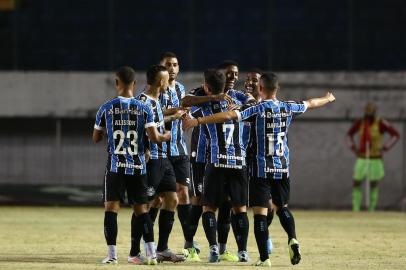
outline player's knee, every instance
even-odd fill
[[[117,212],[119,211],[120,207],[120,203],[117,201],[108,201],[110,202],[106,202],[104,203],[105,209],[105,211],[112,212],[118,213]]]
[[[191,204],[194,205],[201,205],[201,197],[199,196],[194,196],[192,197],[191,198]]]
[[[188,188],[186,186],[178,185],[181,187],[177,188],[177,194],[178,200],[180,204],[185,204],[189,203]]]
[[[174,210],[178,204],[178,198],[176,193],[174,192],[166,192],[164,195],[163,208],[169,210]]]
[[[247,211],[246,206],[242,206],[238,207],[233,207],[232,209],[234,214],[241,213],[243,213]]]

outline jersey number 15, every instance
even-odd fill
[[[273,155],[279,156],[283,156],[284,154],[284,142],[285,132],[281,132],[279,133],[273,133],[267,134],[268,140],[268,155],[271,156],[275,156]]]

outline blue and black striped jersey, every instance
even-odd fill
[[[144,93],[142,93],[136,98],[138,99],[151,108],[153,113],[154,118],[153,118],[159,132],[159,133],[163,134],[165,131],[164,122],[164,118],[160,102],[157,100],[149,96]],[[151,154],[150,158],[152,159],[165,158],[167,157],[167,143],[165,142],[159,143],[155,143],[148,140],[147,148],[149,149]]]
[[[206,150],[207,144],[205,134],[200,125],[193,128],[193,129],[191,137],[191,143],[190,147],[191,153],[191,161],[199,162],[201,163],[205,163],[206,161]],[[204,96],[206,95],[203,88],[201,87],[197,87],[199,88],[192,89],[188,95],[195,96]],[[190,112],[192,113],[199,109],[201,107],[193,106]]]
[[[224,123],[201,125],[207,139],[208,145],[206,152],[209,162],[219,167],[242,169],[242,166],[245,166],[245,150],[244,150],[242,137],[243,133],[243,123],[239,123],[233,120],[231,120]],[[191,114],[194,118],[208,116],[220,112],[228,111],[228,104],[225,100],[220,102],[211,102],[206,104]],[[239,101],[235,100],[235,103],[241,105]]]
[[[288,129],[291,123],[293,115],[302,113],[306,111],[307,107],[307,103],[286,102],[275,100],[265,100],[259,103],[249,106],[242,110],[236,112],[240,121],[247,121],[251,123],[252,134],[251,149],[253,153],[253,171],[258,177],[265,178],[269,177],[275,179],[282,179],[284,174],[289,176],[289,150],[287,142]]]
[[[168,156],[172,156],[187,155],[187,150],[186,143],[182,126],[182,119],[177,119],[173,121],[165,124],[165,128],[171,131],[171,140],[167,144],[167,150]],[[169,87],[167,91],[160,95],[160,101],[163,110],[173,108],[180,107],[181,103],[181,99],[185,96],[185,87],[177,81],[175,87],[171,88]]]
[[[144,141],[145,128],[156,125],[153,118],[153,111],[147,106],[134,98],[125,98],[120,96],[107,102],[100,107],[97,113],[94,128],[98,130],[106,129],[108,146],[107,150],[109,154],[107,169],[112,172],[126,174],[130,175],[146,173]]]

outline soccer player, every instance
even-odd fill
[[[239,254],[241,261],[248,261],[247,246],[247,242],[249,226],[246,210],[247,196],[247,181],[245,173],[245,152],[242,146],[242,125],[234,121],[229,121],[223,124],[212,124],[203,126],[205,134],[208,139],[207,161],[203,185],[202,199],[203,211],[202,219],[204,228],[210,247],[209,262],[219,262],[219,249],[216,237],[217,229],[217,222],[215,216],[215,212],[229,196],[235,214],[236,224],[236,237]],[[225,84],[225,76],[220,70],[210,69],[204,72],[205,80],[204,85],[205,91],[211,94],[219,94],[224,90]],[[226,111],[228,106],[226,101],[220,102],[211,102],[200,107],[200,109],[192,113],[192,117],[197,117],[209,115],[218,112]],[[232,100],[239,105],[243,105],[237,100]]]
[[[185,95],[185,87],[176,80],[179,72],[179,65],[177,57],[173,52],[165,52],[160,59],[160,64],[166,67],[169,73],[169,86],[165,93],[161,94],[160,99],[164,115],[167,118],[166,129],[171,131],[171,141],[167,143],[167,152],[168,158],[172,165],[176,176],[176,189],[178,200],[178,205],[177,207],[178,215],[182,228],[185,240],[187,236],[189,228],[188,220],[190,215],[190,201],[189,197],[190,175],[190,166],[189,157],[187,152],[186,143],[182,127],[181,128],[182,122],[181,118],[186,112],[181,106],[180,101]]]
[[[159,215],[158,223],[159,229],[159,237],[157,249],[157,258],[158,262],[163,261],[169,261],[174,262],[183,261],[185,257],[174,254],[168,247],[168,239],[173,227],[174,217],[174,212],[178,202],[176,192],[176,181],[174,172],[172,166],[167,157],[167,145],[165,142],[161,143],[156,143],[149,139],[148,146],[150,153],[150,158],[147,164],[148,191],[151,202],[157,195],[162,198],[162,206]],[[164,118],[161,106],[159,100],[159,96],[167,90],[169,83],[169,74],[166,68],[160,65],[152,65],[147,71],[147,82],[148,86],[144,92],[140,94],[137,98],[150,107],[154,114],[154,119],[160,131],[164,132]],[[137,227],[132,225],[132,240],[130,256],[136,258],[139,254],[140,236],[135,229]],[[152,207],[149,212],[153,223],[156,218],[158,209],[154,212]]]
[[[256,102],[261,102],[261,98],[259,90],[259,83],[262,72],[258,69],[254,68],[247,72],[247,76],[244,84],[245,92],[252,95],[255,98]],[[252,148],[248,146],[250,146],[251,128],[251,124],[248,122],[244,122],[243,142],[245,143],[247,159],[247,164],[252,164],[251,160],[255,157],[255,153],[252,152]],[[272,201],[270,197],[268,207],[267,221],[268,229],[271,224],[274,216],[274,212],[272,206]],[[273,245],[270,234],[267,243],[267,249],[269,254],[272,254]],[[248,182],[250,180],[252,173],[248,172]],[[249,172],[251,170],[250,166],[247,166]]]
[[[361,184],[364,179],[368,178],[370,182],[370,192],[369,211],[375,211],[378,199],[378,185],[384,176],[384,167],[382,157],[384,153],[391,149],[400,138],[399,132],[387,121],[377,116],[377,108],[375,104],[371,102],[368,102],[365,108],[365,113],[363,119],[357,120],[348,131],[347,136],[350,148],[356,154],[357,158],[355,165],[353,179],[354,177],[352,197],[353,211],[360,211],[362,197]],[[383,144],[384,134],[389,132],[390,140]],[[359,136],[359,142],[358,147],[354,140],[354,136],[357,132]]]
[[[252,122],[253,140],[252,145],[256,158],[251,162],[253,177],[250,182],[250,201],[254,214],[254,231],[260,255],[260,259],[256,262],[255,266],[271,266],[266,242],[268,238],[267,218],[269,195],[271,193],[276,212],[284,229],[288,236],[288,244],[291,264],[299,263],[301,256],[299,248],[299,243],[296,238],[294,218],[288,207],[290,190],[289,167],[289,151],[287,143],[287,134],[293,115],[303,113],[309,108],[318,108],[336,99],[331,93],[327,93],[324,97],[311,99],[300,103],[278,101],[277,96],[279,86],[277,76],[272,73],[261,75],[260,84],[260,93],[263,101],[242,110],[229,111],[198,118],[185,120],[184,127],[186,129],[198,125],[206,125],[234,120]]]
[[[162,142],[170,139],[170,133],[159,134],[153,118],[153,112],[148,106],[133,98],[133,94],[135,83],[135,71],[129,67],[121,67],[116,74],[116,88],[118,96],[103,104],[97,112],[93,135],[93,140],[96,144],[101,141],[106,131],[108,146],[108,158],[104,180],[103,196],[105,209],[104,226],[105,237],[108,247],[108,255],[101,263],[108,264],[117,264],[116,240],[118,231],[117,216],[120,206],[124,201],[125,192],[127,192],[128,203],[132,205],[138,224],[137,230],[141,231],[144,236],[147,260],[143,263],[150,264],[157,264],[154,240],[153,227],[148,211],[146,168],[144,152],[144,134],[147,133],[150,140],[156,142]]]

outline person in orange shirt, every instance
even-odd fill
[[[378,194],[379,192],[378,185],[384,176],[383,153],[391,149],[400,138],[399,132],[387,121],[377,116],[377,107],[374,103],[370,102],[366,104],[364,117],[354,122],[352,126],[347,132],[347,136],[350,148],[356,154],[357,158],[354,169],[353,180],[352,203],[353,211],[360,211],[362,198],[362,194],[361,187],[362,181],[368,178],[370,182],[370,192],[369,211],[375,211],[378,199]],[[384,142],[384,134],[389,133],[390,137],[388,141]],[[358,145],[354,140],[354,134],[358,134],[359,140]]]

